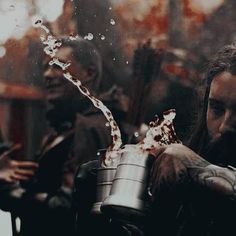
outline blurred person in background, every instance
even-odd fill
[[[33,178],[38,166],[38,164],[32,161],[14,160],[14,152],[22,147],[18,144],[14,145],[11,143],[4,142],[0,135],[1,140],[0,145],[0,203],[1,209],[8,211],[7,205],[6,207],[4,203],[5,202],[1,202],[2,193],[5,194],[6,190],[9,191],[9,189],[16,188],[17,185],[18,187],[20,182],[27,181]],[[3,212],[2,213],[0,209],[1,227],[2,233],[8,235],[12,235],[12,226],[11,217],[9,212]]]
[[[30,179],[30,178],[34,176],[36,169],[37,171],[38,164],[34,162],[28,161],[20,161],[11,159],[11,150],[13,151],[10,147],[10,146],[4,143],[1,143],[0,146],[0,188],[5,186],[4,185],[16,183],[20,181],[26,181]]]
[[[12,159],[11,154],[15,151],[20,148],[20,145],[12,145],[12,144],[1,141],[0,146],[0,189],[8,186],[8,188],[12,184],[16,184],[20,181],[26,181],[33,177],[38,166],[38,164],[34,162],[30,161],[21,161]]]
[[[47,134],[42,141],[42,146],[35,159],[40,164],[34,180],[23,185],[17,190],[21,193],[24,188],[23,194],[17,194],[17,199],[15,196],[13,207],[9,203],[9,208],[17,215],[21,218],[21,235],[73,235],[73,216],[71,206],[71,194],[75,172],[78,166],[87,161],[97,158],[97,150],[107,147],[111,141],[109,127],[106,127],[106,122],[105,118],[100,110],[96,109],[88,99],[81,95],[76,86],[64,78],[62,69],[56,65],[49,66],[50,57],[45,57],[43,62],[44,66],[44,76],[47,104],[46,118],[49,125]],[[89,42],[81,38],[72,41],[65,37],[61,39],[62,45],[56,53],[55,58],[64,63],[70,62],[69,72],[76,78],[80,79],[82,83],[94,96],[97,92],[102,75],[102,60],[96,48]],[[17,191],[15,188],[14,195]]]

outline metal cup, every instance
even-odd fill
[[[110,196],[107,197],[102,204],[101,211],[106,215],[113,218],[125,219],[132,220],[139,219],[145,216],[149,208],[148,199],[147,189],[149,177],[150,170],[153,158],[149,153],[145,151],[141,151],[136,145],[130,145],[132,148],[126,150],[121,154],[120,161],[117,167],[117,170],[115,175],[110,193]]]
[[[112,186],[112,182],[114,178],[116,172],[117,166],[116,161],[112,166],[108,167],[102,167],[98,168],[97,173],[96,200],[96,201],[93,205],[91,212],[93,214],[101,214],[101,212],[100,208],[102,203],[107,196],[109,196],[110,190]],[[102,160],[104,157],[106,153],[106,150],[100,150],[98,153],[100,166],[101,166]],[[118,152],[117,154],[117,158],[119,158]]]

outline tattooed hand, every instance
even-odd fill
[[[210,190],[212,190],[220,194],[228,196],[236,197],[236,169],[235,169],[231,167],[225,168],[214,165],[208,165],[208,166],[204,168],[194,167],[188,169],[189,174],[192,179],[194,183],[200,186],[205,187]]]
[[[181,144],[172,144],[165,147],[160,148],[156,153],[156,158],[153,164],[151,175],[150,188],[153,196],[155,199],[156,194],[161,194],[162,191],[169,190],[176,188],[176,187],[188,182],[190,180],[188,176],[188,168],[195,167],[203,168],[209,165],[210,163],[203,159],[198,155],[190,149],[185,146]]]

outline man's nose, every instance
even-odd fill
[[[46,69],[43,74],[44,78],[47,80],[54,77],[54,73],[55,74],[53,69],[54,68],[50,67]]]
[[[229,111],[227,111],[224,116],[219,128],[219,132],[222,134],[228,132],[236,132],[236,114]]]

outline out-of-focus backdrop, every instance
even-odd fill
[[[80,35],[92,41],[98,47],[101,52],[104,64],[103,82],[100,91],[106,91],[115,84],[122,87],[128,96],[133,85],[132,74],[132,64],[133,54],[138,45],[150,40],[152,47],[163,48],[166,52],[158,80],[154,81],[147,96],[147,109],[145,119],[148,123],[157,114],[168,108],[177,108],[177,133],[183,137],[193,124],[195,114],[193,93],[197,92],[201,96],[201,90],[197,89],[202,77],[207,58],[221,46],[233,42],[236,38],[235,28],[236,24],[236,1],[231,0],[82,0],[0,0],[0,121],[1,133],[3,140],[15,143],[21,143],[23,147],[20,156],[30,160],[38,148],[45,127],[44,112],[45,108],[42,75],[42,62],[43,50],[40,40],[40,29],[32,28],[32,17],[41,16],[53,35],[57,36],[66,35]]]
[[[3,138],[9,141],[23,143],[23,153],[26,158],[30,158],[37,149],[44,128],[44,101],[42,81],[42,70],[41,59],[43,52],[40,40],[40,30],[32,27],[32,17],[39,16],[43,17],[45,23],[54,35],[58,36],[67,34],[74,35],[78,34],[95,43],[102,53],[104,64],[104,77],[101,89],[105,91],[115,83],[122,87],[127,92],[132,85],[132,57],[137,45],[151,39],[153,47],[163,48],[168,52],[162,67],[162,73],[158,81],[154,82],[151,91],[147,94],[150,108],[147,114],[147,119],[151,119],[155,113],[160,113],[166,105],[173,106],[177,105],[183,101],[187,102],[187,97],[192,95],[192,91],[184,88],[195,88],[200,80],[207,59],[216,49],[225,44],[234,41],[236,18],[235,12],[236,2],[232,0],[132,0],[32,0],[0,0],[0,7],[0,107],[0,122]],[[193,111],[183,110],[177,111],[177,119],[187,119]],[[164,96],[168,93],[170,98]]]

